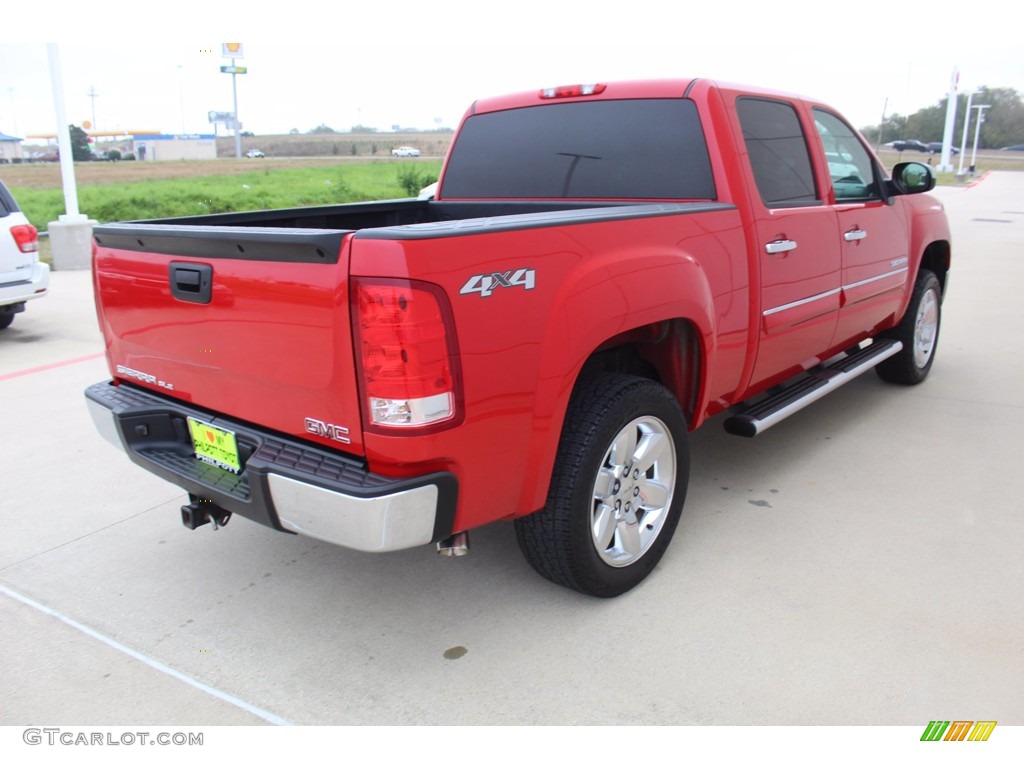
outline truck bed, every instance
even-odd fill
[[[301,229],[324,229],[354,231],[376,228],[536,213],[557,212],[613,207],[631,204],[598,201],[441,201],[410,199],[306,207],[250,211],[133,221],[101,226],[96,229],[101,232],[112,226],[121,231],[133,225],[151,226],[156,225],[215,227],[247,227]]]

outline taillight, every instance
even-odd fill
[[[547,99],[576,97],[594,95],[602,93],[608,87],[604,84],[578,84],[542,89],[540,92],[540,98]]]
[[[32,253],[38,251],[38,233],[36,228],[31,225],[16,225],[11,228],[10,231],[20,251],[24,253]]]
[[[453,319],[447,297],[439,286],[410,280],[354,278],[352,290],[355,342],[362,380],[363,406],[367,428],[418,428],[457,422],[461,415],[461,379]]]

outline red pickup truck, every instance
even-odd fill
[[[481,100],[468,109],[448,154],[434,199],[389,201],[112,224],[95,228],[95,294],[112,380],[89,387],[86,398],[100,431],[142,466],[188,491],[185,525],[224,525],[233,512],[271,527],[366,551],[387,551],[435,543],[445,555],[468,551],[467,530],[498,520],[513,520],[525,557],[542,576],[590,595],[615,596],[638,584],[662,557],[679,522],[688,480],[687,432],[724,410],[727,431],[751,437],[870,368],[890,382],[917,384],[933,364],[950,258],[950,234],[941,204],[927,194],[935,180],[928,165],[901,162],[889,176],[858,133],[830,106],[790,95],[696,79],[568,86]]]

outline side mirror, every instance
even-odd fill
[[[892,176],[892,185],[896,194],[913,194],[931,191],[935,187],[936,181],[935,176],[931,166],[917,162],[898,163],[894,168]]]

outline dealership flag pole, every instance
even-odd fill
[[[946,117],[943,138],[941,158],[938,170],[948,172],[954,171],[951,161],[951,151],[957,107],[957,91],[959,75],[958,68],[954,68],[951,79],[947,102]]]
[[[57,44],[50,43],[47,47],[57,125],[59,156],[66,213],[59,216],[57,221],[48,223],[54,269],[90,269],[91,263],[92,226],[95,222],[79,212],[77,193],[69,128],[65,110],[60,56]]]
[[[59,151],[59,158],[66,212],[60,219],[84,219],[78,208],[77,192],[70,139],[69,126],[66,119],[60,58],[58,45],[50,42],[47,46],[54,104],[57,122],[57,135]]]

